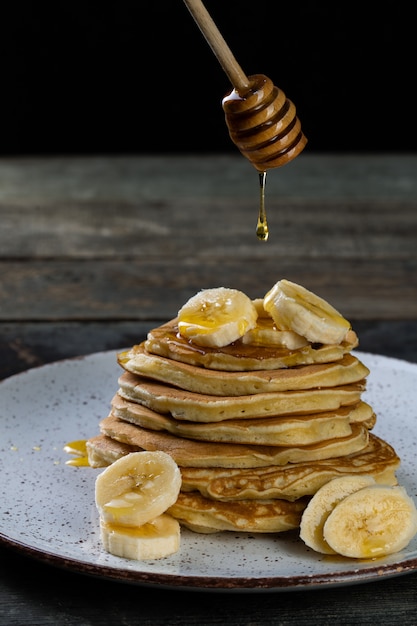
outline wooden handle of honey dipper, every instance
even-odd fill
[[[201,0],[183,0],[186,5],[205,38],[236,91],[240,94],[247,92],[250,87],[250,81],[241,68],[207,10],[204,6]]]

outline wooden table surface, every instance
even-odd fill
[[[417,155],[317,155],[305,153],[283,168],[267,173],[266,204],[270,234],[268,243],[258,241],[255,234],[259,197],[257,172],[239,155],[160,155],[0,159],[0,379],[59,359],[132,345],[142,340],[149,329],[173,317],[182,303],[201,288],[227,286],[241,289],[252,297],[261,297],[281,277],[298,282],[326,298],[351,321],[360,338],[360,349],[417,362]],[[297,624],[414,624],[417,616],[417,573],[351,586],[287,592],[253,593],[221,593],[138,587],[89,577],[40,563],[2,544],[0,551],[0,624],[73,624],[82,625],[130,624],[225,624],[236,625]]]

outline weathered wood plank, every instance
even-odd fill
[[[257,173],[242,155],[170,155],[68,157],[0,158],[0,203],[35,207],[43,203],[59,204],[64,199],[71,202],[96,202],[117,200],[125,204],[143,200],[153,201],[163,198],[192,197],[204,198],[257,196]],[[287,166],[269,171],[267,178],[267,190],[272,196],[314,199],[417,199],[417,154],[315,154],[304,152]]]
[[[64,158],[0,160],[0,320],[165,319],[173,316],[187,298],[201,288],[222,284],[242,289],[255,298],[261,295],[283,276],[302,283],[321,294],[348,315],[361,319],[409,319],[416,317],[417,303],[417,156],[305,156],[286,167],[268,174],[267,205],[271,235],[267,244],[259,242],[254,233],[259,202],[256,172],[239,156],[183,156]]]
[[[241,257],[243,261],[252,257],[263,259],[297,257],[354,259],[401,258],[417,258],[417,201],[373,200],[307,200],[281,199],[273,195],[268,200],[269,241],[265,243],[258,241],[255,235],[258,205],[254,198],[168,198],[158,201],[138,201],[127,205],[119,201],[83,202],[71,203],[63,201],[35,206],[18,206],[0,205],[0,258],[24,259],[37,258],[144,258],[155,257],[170,260],[180,257],[191,257],[203,260],[212,255]]]
[[[157,319],[163,321],[175,316],[178,309],[188,298],[202,288],[228,286],[243,290],[251,297],[262,297],[278,279],[285,277],[302,284],[325,298],[348,317],[360,319],[417,319],[417,259],[391,259],[361,260],[294,258],[251,258],[243,259],[218,256],[203,259],[187,258],[170,259],[151,258],[140,260],[79,260],[73,261],[37,260],[30,262],[4,261],[0,263],[0,320],[139,320]]]

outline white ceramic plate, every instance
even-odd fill
[[[0,541],[42,561],[81,573],[130,583],[201,590],[254,591],[279,591],[358,583],[417,571],[417,535],[404,551],[383,559],[362,561],[320,555],[308,549],[295,532],[272,535],[225,533],[202,535],[182,530],[180,551],[175,555],[162,560],[138,562],[115,557],[105,552],[100,545],[97,513],[94,503],[94,482],[99,469],[71,467],[65,464],[69,458],[62,448],[68,442],[98,434],[98,422],[107,415],[111,399],[117,389],[117,378],[120,373],[115,352],[102,352],[33,369],[0,382]],[[378,417],[374,432],[393,445],[402,459],[398,479],[412,498],[417,499],[417,470],[415,464],[417,448],[417,365],[395,359],[358,352],[358,356],[371,369],[365,398],[374,408]]]

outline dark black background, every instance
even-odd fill
[[[95,2],[22,2],[17,0],[0,4],[0,57],[1,79],[0,114],[0,155],[69,154],[238,151],[228,137],[221,106],[222,98],[232,87],[182,0]],[[409,3],[327,2],[252,0],[206,0],[206,5],[245,73],[264,73],[296,104],[298,116],[309,141],[307,150],[317,152],[415,151],[417,144],[415,85],[416,43],[414,20]]]

